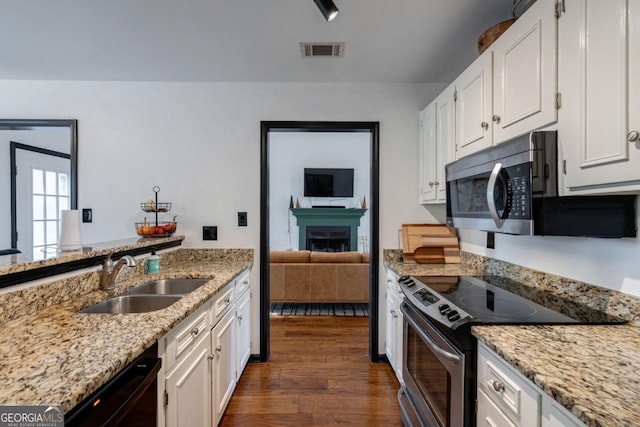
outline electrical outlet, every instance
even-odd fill
[[[85,223],[91,223],[92,221],[92,209],[90,208],[83,208],[82,211],[82,222]]]
[[[238,212],[238,226],[247,226],[247,212]]]
[[[217,226],[203,226],[203,230],[202,237],[203,240],[217,240]]]
[[[487,240],[486,247],[489,249],[495,249],[495,233],[493,232],[487,232]]]

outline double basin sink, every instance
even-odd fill
[[[182,278],[178,279],[168,279],[156,280],[139,285],[131,289],[124,295],[108,299],[102,302],[81,310],[80,313],[109,313],[113,314],[130,313],[144,313],[159,310],[167,307],[176,302],[189,293],[195,290],[209,281],[209,279],[197,279]]]

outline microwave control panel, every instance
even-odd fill
[[[508,177],[506,181],[508,206],[509,206],[508,217],[512,219],[521,219],[525,220],[531,218],[531,191],[530,184],[531,164],[523,164],[507,168],[507,173]]]

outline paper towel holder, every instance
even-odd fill
[[[77,251],[82,249],[82,245],[80,235],[80,217],[77,209],[73,209],[69,210],[61,210],[60,237],[58,245],[60,251]]]

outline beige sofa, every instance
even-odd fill
[[[270,302],[311,302],[315,303],[334,302],[368,302],[369,296],[369,254],[356,252],[337,252],[334,253],[303,251],[270,251]]]

